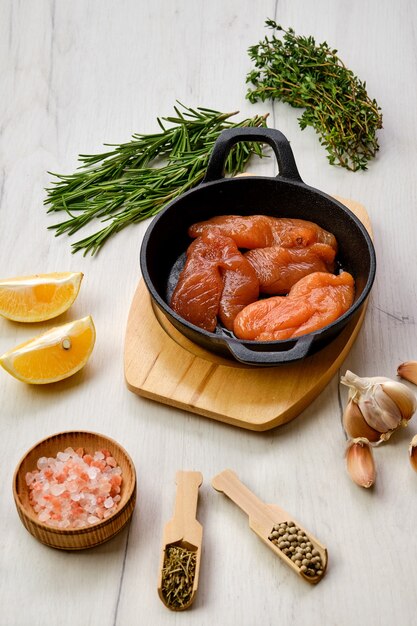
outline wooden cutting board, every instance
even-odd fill
[[[152,303],[144,282],[140,280],[133,299],[128,319],[125,341],[124,360],[125,377],[128,388],[134,393],[171,406],[254,431],[264,431],[283,424],[298,416],[319,394],[337,371],[351,349],[364,319],[366,307],[350,322],[336,339],[317,353],[300,361],[269,368],[246,366],[211,353],[198,346],[182,335]],[[354,200],[337,199],[355,213],[372,235],[367,210]]]

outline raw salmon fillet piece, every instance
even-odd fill
[[[232,330],[235,317],[245,306],[257,300],[259,293],[259,283],[255,271],[247,259],[240,253],[233,239],[224,236],[219,232],[212,229],[195,239],[187,250],[186,262],[173,293],[170,304],[171,308],[183,318],[193,324],[211,332],[215,330],[218,316],[226,328]]]
[[[261,215],[246,216],[232,215],[217,216],[205,221],[194,224],[189,228],[188,233],[193,238],[214,227],[218,228],[224,235],[232,238],[239,248],[251,249],[269,247],[275,245],[286,247],[304,247],[316,243],[324,243],[337,250],[337,243],[333,234],[323,229],[316,224],[302,219],[278,218]]]
[[[199,237],[188,248],[185,264],[171,298],[170,305],[173,310],[186,320],[205,330],[213,331],[217,323],[217,317],[223,285],[223,281],[218,267],[221,257],[219,248],[206,241],[207,237]]]
[[[267,247],[248,251],[245,256],[254,268],[259,281],[260,292],[273,295],[287,294],[293,285],[306,275],[315,272],[334,272],[335,249],[327,244],[316,243],[304,248],[285,248],[278,246]]]
[[[347,271],[337,275],[320,272],[315,272],[303,278],[294,285],[287,296],[276,296],[255,302],[244,308],[237,316],[234,323],[234,333],[239,339],[265,341],[283,340],[303,335],[320,329],[336,320],[349,309],[353,302],[354,294],[354,279]]]
[[[233,330],[234,321],[239,312],[244,309],[247,305],[256,301],[259,296],[259,281],[257,277],[256,272],[247,259],[241,254],[233,240],[231,238],[228,247],[223,249],[225,258],[221,267],[221,272],[223,279],[223,289],[220,301],[219,312],[219,318],[223,325],[229,330]]]

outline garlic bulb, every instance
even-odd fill
[[[345,375],[341,377],[341,383],[349,387],[348,403],[343,416],[344,427],[349,437],[355,438],[362,437],[373,443],[377,443],[388,440],[393,432],[400,426],[406,426],[417,407],[417,402],[415,396],[404,384],[385,377],[360,377],[348,370]]]
[[[397,374],[401,377],[417,385],[417,361],[408,361],[403,363],[399,366],[397,370]]]
[[[369,488],[374,484],[376,476],[376,470],[372,451],[369,442],[366,438],[356,438],[348,442],[346,453],[347,470],[352,480],[358,485],[365,488]]]

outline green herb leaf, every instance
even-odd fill
[[[74,174],[64,175],[50,173],[56,178],[49,189],[44,204],[49,205],[48,213],[64,212],[67,218],[49,227],[58,235],[65,233],[73,235],[95,219],[108,225],[93,234],[72,244],[72,251],[96,254],[109,238],[127,226],[144,220],[155,215],[176,197],[195,186],[203,180],[214,143],[225,128],[266,127],[266,116],[258,115],[240,122],[233,122],[229,119],[237,113],[223,113],[205,108],[191,109],[179,103],[179,107],[174,107],[176,115],[156,120],[162,131],[152,134],[135,134],[129,142],[118,145],[111,145],[111,150],[95,155],[79,155],[80,166]],[[226,174],[234,175],[243,171],[252,154],[263,155],[260,143],[238,143],[230,152],[226,165]]]
[[[256,45],[249,48],[249,55],[255,66],[247,75],[246,81],[254,86],[247,92],[247,98],[253,103],[259,100],[276,99],[287,103],[294,107],[306,109],[299,118],[299,125],[302,130],[309,126],[313,127],[319,136],[320,143],[327,150],[329,162],[352,171],[367,169],[367,163],[375,155],[379,148],[376,133],[382,126],[382,116],[380,108],[375,100],[371,100],[366,91],[366,83],[361,81],[343,63],[337,55],[337,50],[330,49],[327,43],[316,44],[314,38],[295,35],[293,28],[285,29],[269,18],[265,24],[275,32],[271,38],[267,37]],[[276,37],[277,30],[283,32],[282,39]]]

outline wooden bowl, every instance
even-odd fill
[[[39,541],[51,547],[66,550],[79,550],[94,547],[109,540],[124,528],[131,518],[136,502],[136,474],[134,465],[128,454],[116,441],[103,435],[85,431],[68,431],[55,434],[35,444],[23,457],[16,468],[13,479],[13,494],[19,516],[26,529]],[[26,473],[34,470],[38,459],[43,456],[55,458],[58,452],[63,451],[68,447],[78,448],[82,447],[86,453],[94,454],[95,451],[105,448],[109,450],[122,470],[121,499],[115,512],[106,519],[85,527],[73,529],[61,529],[49,526],[39,520],[37,515],[29,501],[29,490],[25,480]]]

